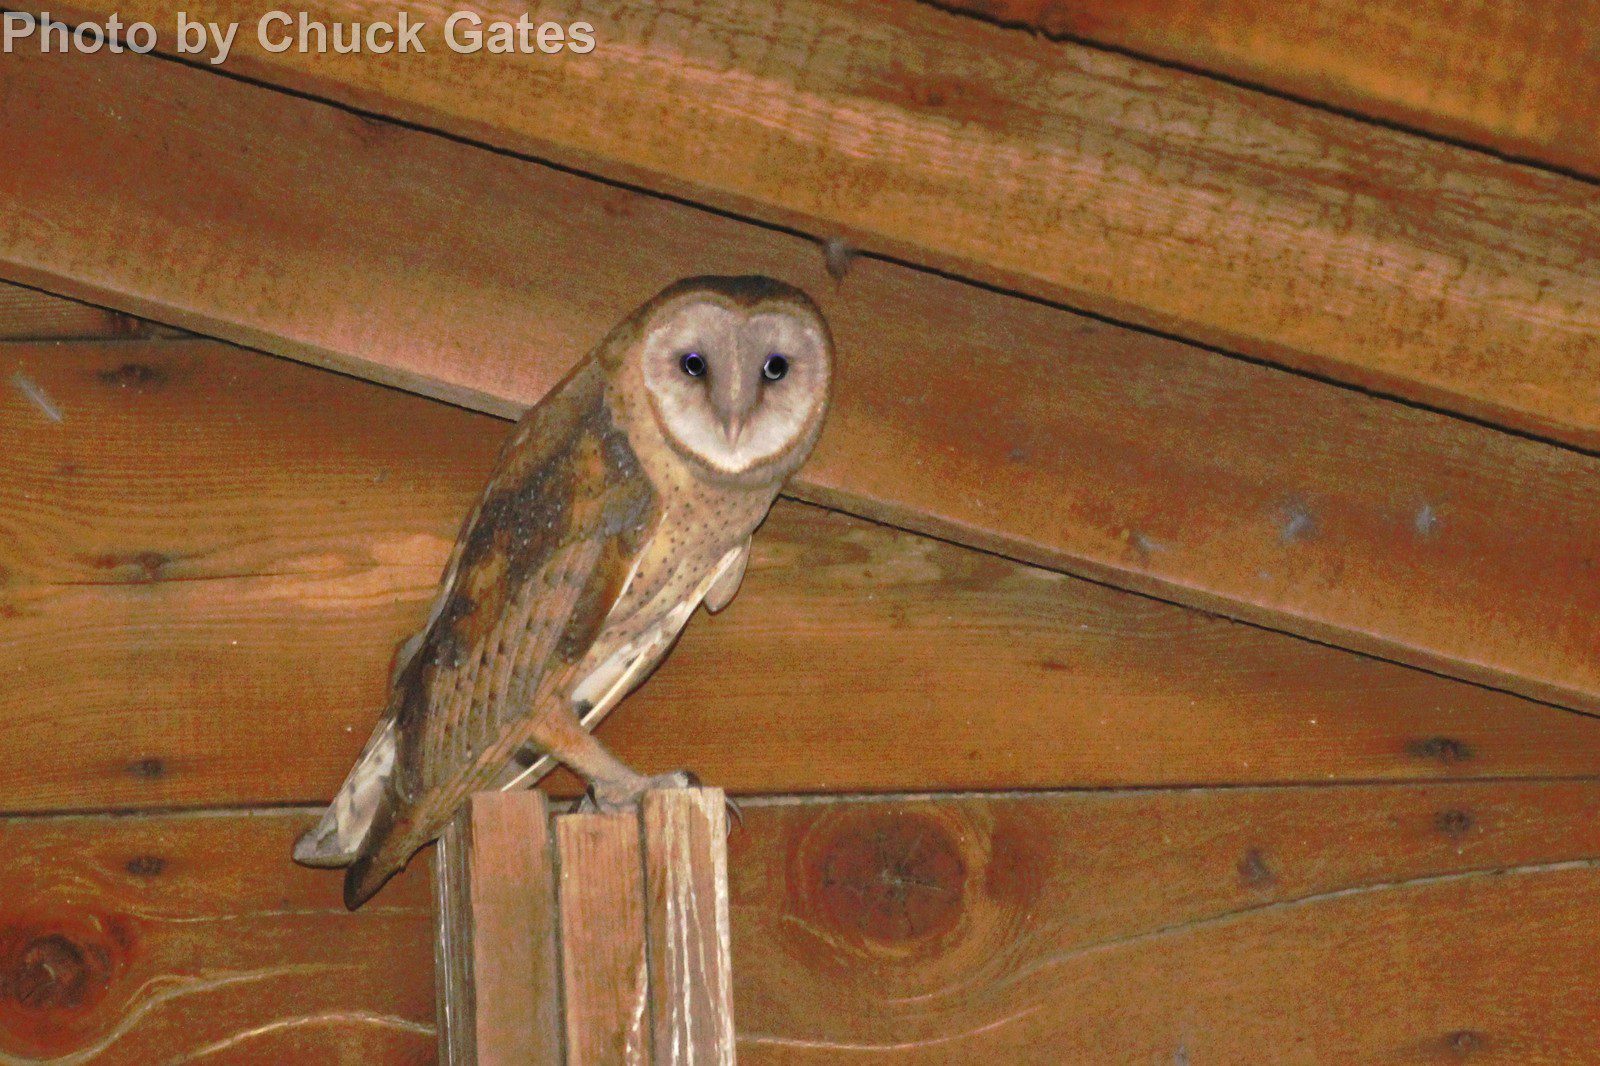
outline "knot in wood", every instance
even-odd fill
[[[1470,760],[1474,753],[1470,746],[1457,739],[1443,736],[1435,736],[1413,740],[1407,744],[1407,754],[1417,758],[1431,760],[1447,765],[1459,764]]]
[[[814,876],[824,917],[839,930],[879,944],[901,944],[935,938],[955,927],[962,911],[968,869],[958,847],[943,824],[924,815],[884,811],[853,818],[838,826],[816,854]]]
[[[86,1023],[107,998],[117,977],[125,971],[137,941],[133,927],[121,916],[73,910],[0,927],[0,1061],[54,1060],[81,1046],[87,1032]]]
[[[104,979],[109,967],[104,951],[78,942],[63,933],[53,932],[38,935],[27,941],[6,964],[2,977],[7,998],[28,1011],[46,1012],[83,1006]]]
[[[166,375],[161,369],[145,364],[128,362],[114,369],[108,369],[100,372],[97,377],[105,385],[126,389],[140,389],[155,388],[165,383]]]

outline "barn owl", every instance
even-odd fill
[[[832,369],[832,340],[824,319],[807,295],[777,280],[753,277],[698,277],[673,284],[628,317],[516,426],[459,538],[425,628],[396,652],[386,713],[321,821],[296,842],[295,859],[310,866],[346,866],[345,902],[355,909],[441,830],[472,791],[531,783],[560,761],[588,781],[591,801],[605,810],[627,806],[653,786],[685,783],[682,774],[647,779],[615,757],[588,731],[661,660],[698,604],[718,611],[734,596],[745,569],[750,539],[786,479],[810,453],[824,419]]]

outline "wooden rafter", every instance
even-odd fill
[[[1236,617],[1583,709],[1600,709],[1600,583],[1593,581],[1597,460],[891,264],[863,261],[836,287],[808,242],[180,66],[136,56],[20,56],[9,66],[0,144],[14,164],[0,174],[0,192],[14,208],[0,219],[0,271],[148,316],[508,414],[537,397],[626,310],[675,277],[706,271],[766,271],[819,293],[844,352],[830,428],[794,489],[806,499]],[[69,94],[78,102],[69,113],[46,103]]]
[[[105,340],[149,336],[149,324],[117,312],[71,300],[37,290],[0,283],[0,342],[80,340],[93,339]]]
[[[460,55],[443,46],[440,9],[416,2],[383,9],[432,22],[433,48],[406,57],[261,51],[251,30],[269,5],[251,0],[81,0],[50,11],[102,18],[111,10],[170,26],[181,8],[194,18],[244,24],[226,69],[532,155],[646,185],[1054,300],[1590,447],[1600,447],[1600,405],[1591,378],[1600,345],[1600,204],[1592,185],[1381,128],[1175,70],[950,14],[917,0],[862,4],[853,0],[595,0],[582,6],[598,45],[588,54]],[[304,8],[312,20],[373,18],[360,0],[319,0]],[[1583,80],[1551,55],[1560,93]],[[1306,28],[1287,6],[1278,16]]]
[[[1265,0],[1100,0],[1092,5],[1063,0],[932,0],[937,6],[969,12],[1008,25],[1101,43],[1486,147],[1510,155],[1600,177],[1600,99],[1573,87],[1600,84],[1600,2],[1585,0],[1328,0],[1290,6]]]
[[[395,646],[422,623],[448,549],[510,426],[497,419],[208,341],[4,347],[5,367],[32,383],[62,417],[54,423],[11,383],[0,381],[0,437],[11,443],[0,472],[0,614],[15,669],[0,672],[0,713],[10,757],[0,765],[0,810],[46,810],[309,801],[331,796],[367,737]],[[689,767],[733,791],[917,790],[1590,774],[1600,762],[1600,722],[1507,695],[1258,629],[793,502],[782,502],[757,537],[751,573],[725,614],[695,619],[665,666],[604,725],[604,735],[622,756],[653,772]]]
[[[1251,1062],[1264,1048],[1311,1047],[1328,1062],[1455,1061],[1481,1049],[1522,1062],[1584,1062],[1593,1048],[1592,960],[1575,947],[1600,938],[1598,785],[1593,781],[1074,793],[919,800],[749,804],[729,843],[735,1015],[741,1062],[909,1064],[957,1061],[1018,1062],[1040,1047],[1067,1061],[1170,1061],[1180,1047],[1192,1061]],[[431,1053],[433,1004],[427,862],[418,860],[361,913],[343,911],[336,875],[292,866],[284,858],[312,812],[267,812],[0,820],[12,880],[0,906],[6,936],[0,967],[13,989],[3,1051],[18,1062],[44,1062],[104,1044],[106,1061],[153,1062],[231,1052],[257,1061],[410,1064]]]

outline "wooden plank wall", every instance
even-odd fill
[[[1599,785],[1585,781],[1044,794],[1024,798],[894,799],[749,805],[730,843],[736,1017],[741,1061],[749,1063],[1118,1062],[1586,1062],[1598,997],[1585,945],[1600,934]],[[202,1062],[432,1063],[431,922],[426,863],[417,863],[356,916],[339,906],[337,877],[292,866],[284,857],[313,812],[72,816],[0,821],[11,876],[0,923],[0,1050],[9,1061]]]
[[[864,516],[1246,620],[1569,706],[1600,711],[1600,592],[1589,530],[1600,524],[1599,459],[1241,361],[1210,351],[879,260],[864,261],[836,287],[813,243],[698,210],[144,56],[18,56],[6,74],[15,91],[0,100],[0,148],[17,165],[0,172],[0,196],[28,208],[0,215],[0,268],[199,330],[507,414],[541,394],[624,313],[675,277],[707,271],[768,271],[820,295],[843,351],[834,411],[817,455],[794,485],[798,495]],[[1501,346],[1479,333],[1495,367],[1514,371],[1549,349]],[[1592,392],[1566,378],[1540,386],[1566,397]],[[68,95],[81,102],[69,115],[40,103]]]
[[[1600,391],[1600,224],[1592,72],[1594,1],[1278,5],[987,0],[585,2],[600,48],[568,57],[266,55],[253,47],[244,0],[200,0],[191,17],[245,22],[228,77],[148,57],[11,55],[0,75],[0,276],[105,307],[0,287],[0,718],[7,757],[0,765],[0,1062],[434,1062],[431,903],[422,859],[356,916],[338,906],[338,877],[289,864],[288,847],[341,777],[371,724],[392,646],[417,625],[459,522],[515,414],[637,299],[682,273],[760,269],[818,292],[843,346],[838,409],[817,455],[761,533],[745,589],[723,616],[697,619],[664,669],[604,727],[618,753],[652,771],[687,766],[748,799],[730,846],[736,1025],[745,1062],[1583,1062],[1600,1003],[1585,948],[1600,932],[1600,720],[1600,604]],[[818,242],[837,236],[865,252],[840,280],[828,276]],[[117,12],[171,26],[169,0],[132,0]],[[104,16],[104,0],[72,0],[57,16]],[[362,4],[322,0],[311,15],[354,16]],[[177,326],[296,360],[175,334]]]
[[[936,0],[940,6],[1060,37],[1100,43],[1461,141],[1486,146],[1511,157],[1549,164],[1592,177],[1600,176],[1600,98],[1572,87],[1600,83],[1600,5],[1593,0],[1368,0],[1329,0],[1296,6],[1253,0],[1104,0],[1089,5],[1062,0]]]
[[[605,728],[617,749],[652,770],[687,765],[742,791],[996,789],[1140,785],[1142,789],[842,801],[748,800],[731,852],[738,1047],[745,1062],[1233,1061],[1272,1047],[1283,1061],[1559,1061],[1580,1055],[1596,1008],[1575,944],[1594,934],[1600,722],[1552,707],[1285,636],[791,502],[764,528],[747,586],[726,614],[697,620],[668,664]],[[53,422],[15,382],[0,402],[0,427],[16,445],[0,468],[5,576],[0,605],[14,669],[0,674],[0,716],[10,729],[1,796],[11,812],[315,802],[333,789],[366,732],[393,642],[417,624],[457,524],[507,426],[489,417],[205,340],[4,344],[0,353],[63,417]],[[290,865],[287,850],[311,809],[31,815],[0,822],[12,877],[0,914],[0,1053],[16,1060],[416,1063],[433,1061],[432,920],[424,860],[355,917],[340,908],[338,877]]]
[[[228,69],[349,105],[763,219],[1193,339],[1593,447],[1600,445],[1600,398],[1585,383],[1600,347],[1600,219],[1592,184],[1261,94],[1210,78],[949,13],[921,0],[788,0],[681,0],[665,11],[649,0],[589,0],[581,6],[598,45],[589,53],[482,56],[438,47],[408,57],[265,50],[241,32]],[[144,18],[170,26],[181,9],[194,18],[251,25],[272,5],[252,0],[79,0],[63,5],[37,3],[59,16]],[[1536,0],[1481,47],[1519,73],[1523,25],[1573,26],[1567,46],[1583,54],[1589,5]],[[360,0],[321,0],[303,9],[325,22],[371,16]],[[1569,68],[1555,51],[1545,58],[1561,86],[1583,85],[1593,57]],[[1470,24],[1439,2],[1427,23],[1466,36]],[[1577,143],[1593,143],[1592,93],[1556,91],[1592,120]],[[392,9],[442,28],[434,6],[404,2]],[[1294,32],[1308,29],[1287,4],[1275,16]],[[1326,47],[1378,55],[1330,37]],[[544,17],[577,17],[549,6]]]
[[[0,603],[15,668],[0,673],[0,711],[13,757],[0,765],[0,804],[15,810],[308,802],[331,794],[366,739],[395,645],[420,624],[460,522],[509,427],[503,421],[206,340],[6,347],[7,361],[62,414],[53,422],[14,383],[0,391],[0,432],[12,445],[0,470],[0,533],[6,577]],[[1600,763],[1600,723],[1556,708],[1284,636],[790,501],[763,528],[744,589],[723,615],[699,619],[649,685],[603,728],[620,753],[653,771],[688,765],[733,791],[903,790],[1582,775]],[[790,699],[772,701],[774,678]]]
[[[114,339],[149,335],[152,331],[150,325],[132,317],[102,308],[70,300],[41,291],[12,285],[0,286],[0,341],[52,341],[82,339]]]

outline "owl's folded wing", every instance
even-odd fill
[[[381,800],[364,830],[346,888],[362,898],[443,828],[467,794],[488,784],[537,726],[536,717],[570,689],[572,672],[588,652],[615,605],[656,520],[655,497],[602,404],[597,375],[580,371],[518,426],[476,510],[465,525],[428,627],[396,671],[390,707],[397,742]]]

